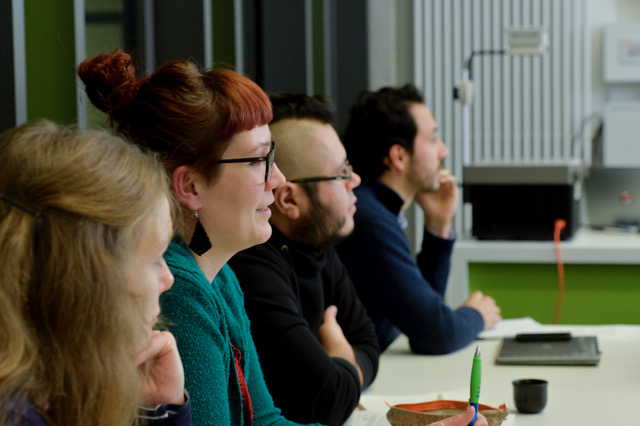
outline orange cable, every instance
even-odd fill
[[[562,219],[556,219],[554,226],[554,241],[558,273],[558,294],[554,318],[554,324],[559,324],[565,288],[565,282],[564,267],[561,256],[560,243],[560,233],[566,226],[566,221]]]

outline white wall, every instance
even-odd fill
[[[615,1],[607,0],[589,0],[591,9],[592,61],[592,105],[594,111],[603,112],[606,102],[631,100],[640,101],[640,84],[605,84],[603,77],[603,46],[605,26],[621,22],[629,22],[640,21],[640,0],[619,0]]]
[[[604,124],[602,164],[608,167],[640,167],[640,148],[637,144],[637,138],[635,128],[640,117],[640,83],[613,83],[604,81],[604,60],[611,60],[617,56],[615,52],[606,51],[605,34],[605,27],[621,23],[640,22],[640,0],[618,0],[614,2],[606,0],[589,0],[591,9],[592,72],[592,112],[601,114],[604,118]]]
[[[413,51],[414,41],[412,40],[413,26],[412,0],[369,0],[369,49],[370,89],[374,90],[386,85],[399,85],[413,80]],[[640,101],[640,84],[628,84],[606,85],[603,80],[603,38],[605,26],[618,22],[640,21],[640,0],[584,0],[589,2],[591,26],[592,64],[592,108],[594,112],[603,112],[606,102],[631,99]]]
[[[368,24],[369,90],[376,90],[384,86],[396,86],[413,81],[413,13],[412,0],[368,0]]]

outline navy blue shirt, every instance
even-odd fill
[[[446,354],[462,348],[475,339],[484,326],[482,315],[471,307],[461,307],[454,310],[445,305],[443,299],[447,283],[454,240],[437,237],[425,228],[421,252],[414,261],[408,239],[401,225],[403,200],[395,191],[377,180],[366,180],[354,190],[357,197],[354,233],[336,247],[355,285],[360,299],[365,306],[375,326],[381,349],[388,347],[401,332],[408,336],[413,352],[424,354]]]

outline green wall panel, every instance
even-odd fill
[[[73,0],[59,0],[55,1],[39,1],[25,2],[25,22],[27,89],[28,115],[29,120],[40,118],[47,118],[60,123],[66,124],[75,123],[77,119],[76,112],[75,60]]]
[[[324,52],[324,12],[322,0],[314,0],[312,3],[312,13],[313,19],[312,24],[313,36],[313,94],[326,94],[324,65],[325,61]]]
[[[236,63],[235,56],[234,7],[233,0],[217,0],[212,3],[213,46],[213,53],[214,65],[230,64],[235,66]]]
[[[617,323],[640,324],[640,265],[592,265],[570,264],[565,266],[565,291],[560,323],[569,324],[608,324]],[[558,277],[556,264],[503,264],[469,263],[469,292],[480,290],[496,299],[501,308],[504,318],[515,318],[529,316],[542,323],[549,324],[553,322],[558,292]]]

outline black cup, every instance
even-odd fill
[[[541,412],[545,407],[547,400],[547,392],[548,382],[540,379],[521,379],[513,381],[514,400],[516,408],[520,413],[527,414],[532,414]]]

